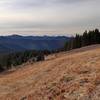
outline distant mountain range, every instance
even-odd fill
[[[49,50],[53,50],[58,49],[63,47],[66,41],[70,39],[69,37],[61,36],[24,36],[16,35],[13,35],[9,36],[0,36],[0,53],[16,52],[18,51],[33,50],[46,50],[44,49]]]

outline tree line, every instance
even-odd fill
[[[94,44],[100,44],[100,34],[99,29],[97,29],[87,32],[86,30],[83,34],[83,35],[76,34],[76,36],[71,38],[71,40],[67,41],[65,44],[64,50],[70,50],[83,47],[86,46]]]
[[[30,50],[26,50],[28,51],[17,52],[5,54],[0,54],[0,72],[10,69],[13,67],[15,67],[24,63],[28,61],[29,60],[33,61],[31,62],[38,61],[44,60],[44,55],[46,55],[50,53],[50,52],[46,50],[44,51],[40,51]]]
[[[20,65],[24,63],[29,61],[30,62],[34,62],[41,61],[45,60],[45,56],[49,55],[50,54],[58,52],[60,50],[48,50],[44,49],[46,50],[29,50],[18,52],[8,53],[4,54],[0,54],[0,72],[2,72],[10,69],[14,67],[15,68],[16,66],[17,68],[19,64]]]

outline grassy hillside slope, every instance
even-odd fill
[[[66,52],[55,54],[48,56],[46,61],[34,63],[32,64],[27,64],[23,65],[24,67],[14,70],[0,74],[0,100],[100,100],[100,45],[95,45],[93,46],[86,47],[79,49],[73,50],[69,52]]]

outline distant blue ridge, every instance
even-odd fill
[[[53,50],[58,49],[63,47],[66,41],[70,40],[70,37],[60,36],[25,36],[15,35],[11,35],[9,36],[0,36],[0,53],[5,53],[14,52],[28,50]]]

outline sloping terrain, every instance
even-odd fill
[[[69,52],[66,52],[55,54],[48,56],[46,61],[29,64],[22,65],[22,67],[18,69],[3,73],[0,74],[0,100],[100,100],[100,45],[96,45],[92,46],[86,47],[79,49],[73,50]]]

